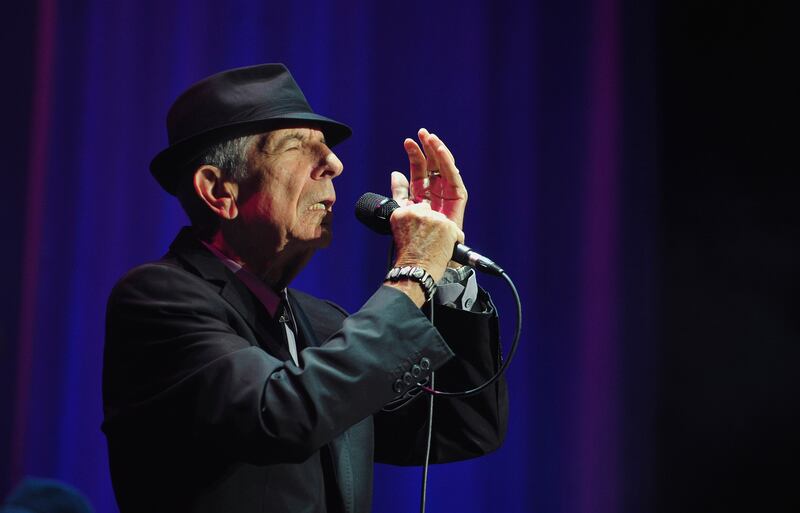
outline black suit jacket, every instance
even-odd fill
[[[399,464],[421,463],[426,420],[426,401],[417,401],[394,413],[381,412],[382,406],[435,369],[439,386],[461,387],[484,380],[498,365],[497,321],[493,311],[476,313],[437,307],[438,331],[404,294],[383,286],[351,317],[336,305],[293,290],[289,292],[299,331],[302,359],[300,367],[293,364],[282,340],[279,323],[270,318],[257,298],[186,229],[182,231],[163,260],[133,269],[115,287],[108,302],[103,384],[105,423],[113,485],[121,512],[366,512],[370,510],[373,460]],[[479,456],[499,446],[507,424],[507,396],[503,382],[472,399],[438,401],[432,455],[434,463]]]

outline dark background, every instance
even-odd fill
[[[798,307],[798,230],[797,99],[798,83],[789,72],[797,40],[790,12],[783,4],[731,2],[667,3],[662,7],[660,72],[662,217],[660,235],[663,292],[661,349],[659,353],[658,494],[662,511],[678,511],[690,505],[693,510],[791,511],[800,508],[797,458],[799,454],[798,405],[800,347]]]
[[[356,309],[379,280],[385,242],[356,226],[349,207],[363,190],[387,191],[388,171],[404,166],[399,142],[424,124],[452,145],[470,190],[467,241],[497,259],[519,284],[526,312],[522,348],[510,372],[512,421],[506,446],[487,458],[432,470],[430,511],[636,512],[641,511],[800,511],[798,477],[798,286],[797,141],[796,20],[786,3],[617,1],[420,4],[348,2],[310,4],[118,2],[114,4],[45,0],[4,6],[3,56],[3,244],[0,372],[0,488],[3,494],[24,474],[61,478],[85,490],[100,512],[114,511],[101,433],[99,383],[103,305],[110,286],[128,267],[159,256],[183,221],[178,208],[147,175],[147,161],[164,146],[163,116],[173,97],[193,81],[223,68],[268,61],[286,61],[315,109],[354,126],[354,139],[336,149],[347,169],[339,181],[335,246],[316,257],[297,285]],[[419,494],[418,471],[380,466],[376,475],[375,511],[413,511]],[[503,313],[511,311],[505,289],[485,279]]]

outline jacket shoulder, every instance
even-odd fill
[[[215,288],[204,279],[181,266],[176,259],[165,257],[164,259],[139,265],[125,273],[116,283],[112,289],[109,298],[109,303],[130,293],[134,293],[158,296],[171,295],[180,290],[188,289],[195,289],[206,290]]]

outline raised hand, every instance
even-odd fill
[[[392,173],[391,184],[393,199],[401,205],[426,202],[432,210],[443,214],[457,225],[459,229],[463,229],[463,221],[467,200],[467,191],[455,162],[453,155],[440,138],[423,128],[418,133],[422,148],[412,139],[408,138],[404,140],[404,147],[408,155],[411,181],[399,172]]]

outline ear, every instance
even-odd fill
[[[223,178],[222,172],[218,167],[207,165],[203,165],[196,170],[193,177],[193,182],[196,193],[201,199],[215,214],[224,219],[230,220],[235,219],[238,215],[238,207],[236,202],[238,194],[238,185]]]

